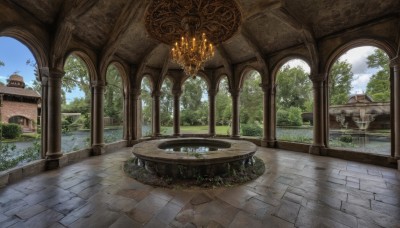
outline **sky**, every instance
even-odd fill
[[[34,79],[34,67],[26,64],[27,60],[31,60],[31,62],[35,62],[35,58],[27,47],[15,39],[6,37],[0,37],[0,60],[4,62],[6,66],[0,66],[0,81],[5,83],[9,76],[15,72],[24,77],[24,80],[27,86],[31,86]],[[352,65],[352,70],[355,79],[352,83],[352,87],[351,94],[362,93],[366,91],[366,86],[370,78],[379,69],[368,69],[366,62],[367,56],[373,53],[376,48],[372,47],[358,47],[350,50],[340,57],[340,60],[345,60]],[[301,60],[293,60],[287,63],[292,66],[302,66],[305,70],[309,72],[309,68],[307,64]],[[83,93],[76,90],[71,93],[67,94],[67,103],[71,101],[76,97],[81,97]]]

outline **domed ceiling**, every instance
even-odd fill
[[[214,58],[206,63],[206,68],[217,68],[223,66],[224,62],[236,64],[253,59],[260,55],[266,57],[282,50],[293,47],[305,45],[309,37],[317,41],[325,37],[392,16],[398,16],[400,7],[400,0],[293,0],[236,0],[241,16],[241,21],[238,28],[231,37],[218,45]],[[105,45],[111,42],[116,43],[116,50],[114,54],[130,64],[144,64],[153,68],[163,68],[171,47],[150,35],[146,27],[146,14],[152,2],[148,0],[137,0],[133,1],[121,0],[76,0],[72,1],[54,0],[8,0],[0,4],[23,12],[27,15],[32,17],[39,23],[54,31],[62,20],[73,24],[73,41],[84,45],[100,53]],[[171,69],[179,69],[178,65],[170,63],[167,66]],[[193,0],[202,4],[207,4],[207,0]],[[186,0],[171,0],[166,2],[177,2]]]

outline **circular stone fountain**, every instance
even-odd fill
[[[203,178],[204,177],[210,178],[217,176],[221,177],[242,172],[247,167],[255,165],[253,156],[257,149],[257,146],[251,142],[239,140],[215,139],[191,138],[185,138],[183,139],[166,139],[147,141],[136,144],[133,149],[133,153],[137,159],[135,161],[136,165],[142,167],[149,172],[158,176],[163,177],[183,179]]]

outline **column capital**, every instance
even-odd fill
[[[156,97],[160,97],[162,93],[159,91],[153,91],[151,94],[151,95],[153,98]]]
[[[173,89],[172,91],[172,95],[174,96],[178,96],[178,97],[182,95],[182,90],[178,89],[180,90],[176,89],[177,90]]]
[[[390,67],[400,67],[400,57],[395,57],[395,58],[390,60]]]
[[[218,90],[216,89],[211,89],[213,90],[208,90],[207,92],[209,97],[210,96],[216,96],[218,92]]]
[[[230,93],[232,97],[238,97],[240,95],[241,91],[240,89],[229,89],[229,93]]]
[[[96,80],[97,81],[92,81],[91,84],[92,87],[95,88],[103,88],[107,85],[106,84],[104,81]]]
[[[54,68],[49,68],[49,78],[54,79],[61,79],[65,74],[65,73],[62,69]]]
[[[326,81],[327,79],[328,74],[327,73],[324,73],[320,74],[312,74],[309,76],[310,80],[314,83],[320,83]]]
[[[268,92],[270,90],[274,89],[276,86],[276,84],[272,84],[272,83],[270,84],[260,84],[258,85],[262,88],[263,92]]]

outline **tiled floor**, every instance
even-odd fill
[[[142,184],[126,176],[122,170],[123,162],[131,156],[129,147],[116,152],[88,159],[61,169],[44,173],[16,183],[0,190],[0,227],[86,227],[181,227],[299,227],[400,227],[400,172],[392,169],[363,164],[325,157],[311,156],[307,154],[260,148],[256,155],[265,161],[267,168],[265,174],[253,181],[237,187],[218,188],[205,190],[194,190],[153,188]]]

